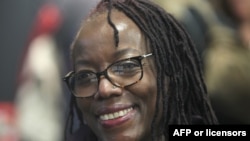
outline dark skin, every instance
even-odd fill
[[[143,68],[143,78],[137,83],[131,86],[123,88],[118,87],[114,88],[112,84],[103,76],[101,76],[97,93],[93,96],[86,98],[77,98],[77,104],[83,116],[85,122],[92,130],[95,133],[99,140],[106,141],[147,141],[151,140],[151,124],[155,111],[157,88],[156,78],[157,76],[153,61],[153,57],[150,57],[142,60]],[[111,64],[114,62],[131,57],[151,53],[148,48],[144,37],[138,27],[127,17],[123,13],[113,10],[111,18],[119,32],[119,43],[118,47],[115,47],[114,40],[114,31],[108,23],[107,20],[107,12],[97,14],[89,18],[82,26],[76,39],[75,45],[73,45],[73,50],[75,53],[74,60],[73,58],[76,73],[83,70],[88,70],[96,72],[100,72],[106,69]],[[129,111],[123,116],[117,119],[101,120],[100,116],[125,110]]]

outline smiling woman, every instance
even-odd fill
[[[71,51],[73,70],[63,78],[72,94],[71,107],[71,111],[66,129],[72,127],[75,108],[77,111],[77,116],[81,122],[79,130],[75,133],[71,134],[69,140],[78,141],[82,140],[97,141],[163,141],[168,139],[168,124],[216,124],[217,122],[207,96],[206,89],[202,76],[199,59],[195,49],[188,35],[172,16],[165,12],[162,8],[147,0],[102,0],[83,23],[71,47]],[[65,136],[67,141],[68,134]]]

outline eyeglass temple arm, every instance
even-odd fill
[[[62,81],[66,81],[69,77],[71,75],[73,75],[71,74],[75,72],[73,71],[71,71],[65,75],[62,79],[64,80]]]
[[[144,58],[148,57],[154,54],[150,53],[148,54],[142,55],[143,59]]]

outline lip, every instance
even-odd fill
[[[96,115],[100,124],[103,126],[101,127],[107,128],[111,128],[119,126],[133,118],[136,112],[135,107],[136,106],[130,105],[114,105],[110,107],[103,107],[99,109],[98,110]],[[132,107],[132,110],[131,110],[125,114],[125,115],[114,119],[102,120],[100,118],[101,114],[102,115],[118,112],[126,109],[131,109]]]

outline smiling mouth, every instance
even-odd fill
[[[131,107],[126,109],[125,109],[112,113],[111,113],[100,115],[99,119],[100,117],[100,120],[104,121],[109,120],[110,120],[118,118],[125,116],[131,111],[134,109]]]

